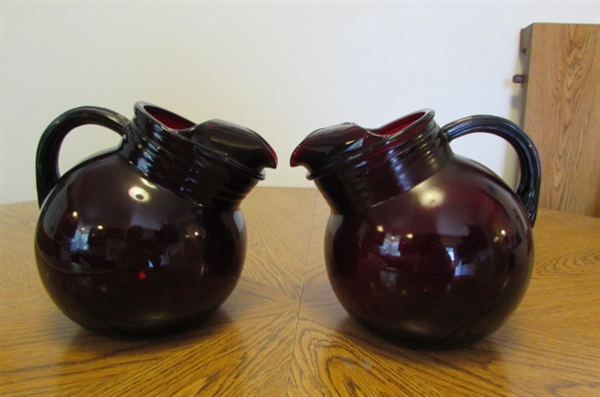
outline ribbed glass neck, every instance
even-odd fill
[[[127,125],[121,152],[132,164],[140,170],[148,180],[165,188],[188,198],[202,206],[225,207],[239,206],[240,203],[260,179],[253,175],[225,162],[212,158],[211,153],[204,153],[183,140],[171,131],[159,128],[145,129],[139,129],[134,121]]]
[[[359,157],[350,162],[345,162],[341,167],[333,167],[327,172],[315,178],[314,182],[326,199],[334,213],[342,213],[350,211],[363,211],[412,188],[428,178],[444,166],[452,154],[447,138],[437,124],[432,120],[418,131],[406,138],[397,141],[365,156]]]

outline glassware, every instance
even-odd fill
[[[433,109],[426,109],[408,115],[377,129],[366,129],[350,122],[314,131],[296,148],[291,157],[291,166],[304,166],[332,209],[325,232],[324,247],[325,262],[332,287],[339,301],[352,316],[377,331],[390,336],[400,344],[418,348],[450,348],[468,345],[497,330],[518,306],[528,286],[534,257],[532,226],[535,220],[539,192],[540,168],[536,149],[525,133],[508,120],[491,116],[470,116],[440,128],[435,121]],[[495,174],[480,164],[452,153],[449,143],[452,139],[474,132],[485,132],[495,134],[507,140],[516,150],[520,160],[521,172],[519,185],[515,193]]]
[[[264,167],[276,168],[277,156],[266,141],[249,129],[219,120],[211,120],[198,125],[175,114],[151,104],[140,102],[135,104],[135,117],[130,121],[111,110],[94,107],[81,107],[66,112],[51,123],[42,135],[36,158],[38,196],[41,210],[35,237],[35,252],[40,277],[49,295],[64,314],[80,325],[95,331],[152,334],[172,331],[199,320],[220,306],[234,289],[241,273],[246,251],[246,227],[239,204],[255,185],[265,177]],[[117,149],[91,157],[59,177],[56,163],[61,143],[70,130],[85,124],[99,124],[123,136],[122,142]]]

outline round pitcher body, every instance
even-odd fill
[[[116,330],[134,333],[143,332],[165,332],[202,317],[220,306],[232,292],[240,276],[245,255],[246,243],[244,220],[238,208],[217,209],[205,208],[148,180],[119,155],[112,155],[94,161],[66,176],[53,192],[41,212],[36,237],[35,250],[40,277],[49,294],[60,309],[73,320],[89,329],[110,331]]]
[[[467,160],[453,157],[438,172],[409,190],[362,211],[335,212],[331,214],[325,234],[325,261],[332,288],[344,308],[357,319],[409,346],[440,348],[468,345],[495,331],[515,310],[526,291],[532,270],[534,249],[530,223],[515,199],[514,193],[492,174]]]
[[[166,111],[146,114],[148,106],[138,105],[136,119],[122,124],[123,142],[117,150],[94,157],[75,167],[54,182],[50,191],[41,195],[43,201],[35,237],[35,253],[40,277],[48,293],[60,310],[75,322],[91,330],[110,333],[115,331],[136,334],[158,334],[177,330],[200,320],[220,306],[232,294],[241,274],[246,252],[246,228],[239,204],[243,197],[258,182],[258,176],[242,172],[217,159],[214,153],[201,154],[192,141],[181,137],[177,128],[187,130],[194,125]]]
[[[524,133],[507,120],[486,116],[469,118],[443,128],[436,125],[431,109],[411,114],[375,130],[370,130],[348,123],[312,132],[292,155],[291,165],[304,165],[332,209],[325,233],[324,258],[332,288],[343,307],[357,320],[407,346],[421,348],[450,348],[466,346],[497,330],[517,307],[525,293],[531,276],[534,253],[532,227],[535,218],[539,185],[539,163],[535,149]],[[496,175],[482,165],[453,153],[449,144],[451,140],[466,133],[480,130],[500,134],[516,146],[523,168],[519,187],[515,193]]]

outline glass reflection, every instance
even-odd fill
[[[400,257],[401,255],[399,248],[400,239],[396,236],[389,233],[387,233],[379,249],[381,255],[391,256],[396,257]]]
[[[144,189],[140,187],[134,186],[129,189],[128,193],[131,198],[138,202],[146,202],[150,201],[150,194]]]
[[[472,276],[476,275],[476,264],[474,263],[460,263],[456,266],[455,270],[455,274],[454,272],[455,277]]]
[[[443,204],[445,197],[445,193],[441,190],[437,188],[428,186],[425,183],[425,186],[417,192],[419,202],[423,207],[428,208],[434,208],[439,206]]]
[[[73,237],[70,243],[70,247],[71,251],[86,251],[89,249],[88,240],[92,227],[90,226],[83,226],[77,228]]]

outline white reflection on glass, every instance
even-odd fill
[[[71,245],[70,249],[74,252],[79,251],[86,251],[89,249],[88,240],[92,227],[90,226],[82,226],[77,228],[73,237],[71,240]]]
[[[156,185],[146,179],[142,178],[140,178],[141,182],[146,186],[150,188],[155,189],[157,188]]]
[[[464,276],[474,276],[476,272],[476,264],[474,263],[459,263],[456,267],[454,273],[455,277]]]
[[[475,275],[477,267],[475,263],[469,263],[457,262],[456,257],[455,247],[450,245],[446,245],[445,248],[449,258],[451,261],[454,268],[454,277],[467,276],[471,276]]]
[[[243,229],[245,224],[243,216],[241,211],[237,211],[233,213],[233,218],[239,232],[241,232]]]
[[[419,192],[418,198],[420,203],[423,207],[432,208],[436,207],[442,204],[444,199],[444,193],[442,190],[435,188],[425,188],[423,191]]]
[[[453,265],[455,264],[455,258],[456,260],[455,253],[455,248],[452,246],[445,246],[446,251]]]
[[[389,256],[400,257],[401,255],[399,248],[399,244],[400,242],[398,237],[387,232],[383,242],[379,249],[381,255],[385,255]]]
[[[130,188],[128,192],[130,196],[130,197],[139,202],[147,202],[150,200],[150,196],[148,192],[144,189],[140,187],[135,186]]]

